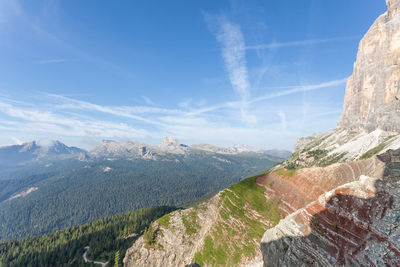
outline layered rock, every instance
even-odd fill
[[[351,182],[346,183],[320,195],[316,200],[286,217],[275,227],[265,232],[261,244],[261,248],[264,259],[264,266],[400,266],[400,150],[394,151],[390,150],[377,159],[380,163],[375,164],[375,171],[370,176],[360,175],[357,180],[347,179]],[[344,177],[354,177],[354,175],[347,175]]]
[[[373,158],[351,162],[335,164],[324,168],[320,167],[305,168],[295,171],[293,170],[279,169],[257,178],[257,183],[266,187],[266,195],[268,199],[280,200],[281,217],[283,218],[314,201],[321,195],[337,187],[350,182],[357,181],[363,176],[379,177],[383,175],[383,163],[375,157]]]
[[[377,19],[359,44],[359,48],[352,76],[348,80],[346,88],[343,111],[337,126],[344,128],[363,129],[370,131],[380,128],[384,130],[400,132],[400,0],[387,0],[388,11]]]
[[[290,158],[284,164],[285,167],[294,168],[316,166],[327,166],[334,163],[350,161],[356,160],[362,158],[367,158],[384,152],[390,149],[395,149],[400,148],[400,134],[396,132],[385,131],[380,129],[377,129],[371,132],[363,131],[354,131],[350,129],[338,128],[326,133],[321,133],[308,137],[300,138],[296,144],[294,152]]]

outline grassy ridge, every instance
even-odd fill
[[[260,241],[266,229],[274,226],[279,222],[280,218],[278,207],[279,203],[275,201],[267,201],[264,194],[265,188],[256,184],[255,179],[259,176],[255,176],[244,180],[234,185],[223,191],[220,198],[220,219],[217,224],[213,226],[210,233],[205,239],[203,248],[195,254],[194,262],[204,265],[204,264],[211,265],[235,266],[244,258],[250,259],[255,256]]]

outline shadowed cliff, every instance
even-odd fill
[[[286,217],[275,227],[265,233],[261,243],[261,248],[265,266],[400,266],[400,150],[395,150],[381,155],[377,158],[385,164],[383,175],[379,177],[370,177],[361,175],[359,180],[344,184],[322,195],[316,200]]]

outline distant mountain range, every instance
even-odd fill
[[[104,140],[92,150],[88,151],[75,147],[70,147],[64,144],[59,141],[47,140],[34,141],[16,145],[0,147],[0,172],[5,169],[10,168],[20,167],[25,165],[49,162],[65,159],[77,159],[82,161],[89,160],[95,160],[109,158],[139,159],[140,158],[157,160],[168,154],[184,154],[197,153],[203,151],[224,154],[233,154],[254,152],[255,153],[260,153],[283,159],[289,158],[291,152],[284,150],[269,150],[253,147],[246,145],[236,145],[232,147],[226,148],[205,144],[188,145],[180,144],[179,141],[171,137],[166,137],[159,145],[153,146],[141,142],[129,140],[120,142],[109,140]]]
[[[41,141],[35,141],[29,142],[19,145],[14,145],[10,146],[0,147],[0,169],[25,165],[25,164],[37,162],[42,160],[46,160],[65,159],[66,157],[77,156],[87,153],[85,150],[74,147],[69,147],[62,143],[58,141],[53,141],[43,140]]]
[[[185,206],[210,197],[222,189],[244,178],[264,171],[284,160],[282,151],[263,151],[244,146],[229,148],[223,148],[207,144],[185,145],[170,137],[166,137],[160,144],[154,146],[135,141],[125,141],[119,142],[108,140],[103,141],[91,151],[67,146],[58,141],[37,141],[0,148],[0,240],[50,233],[58,229],[73,226],[134,209],[143,208],[160,205]]]

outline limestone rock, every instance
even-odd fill
[[[389,131],[393,131],[400,132],[400,0],[387,0],[388,11],[379,17],[374,23],[359,44],[359,48],[352,76],[348,80],[346,88],[343,111],[337,126],[344,128],[363,129],[368,131],[372,131],[378,128]]]

